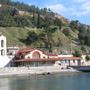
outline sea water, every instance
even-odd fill
[[[43,75],[39,75],[29,76],[31,75],[27,76],[21,76],[17,77],[15,76],[7,78],[0,78],[0,90],[90,90],[90,73],[67,73],[69,74],[65,73],[61,73],[59,74],[55,74]]]

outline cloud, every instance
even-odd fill
[[[59,3],[60,4],[56,3],[58,4],[47,5],[46,7],[51,9],[52,11],[62,14],[66,11],[66,8],[63,4]]]
[[[73,11],[73,15],[80,16],[88,16],[90,13],[90,1],[88,0],[78,0],[78,3],[77,1],[78,4],[74,3],[76,4],[74,5],[78,7],[75,7]]]
[[[79,3],[90,2],[90,0],[73,0],[74,3]]]
[[[47,5],[46,7],[51,9],[53,11],[63,15],[70,15],[71,16],[72,15],[77,17],[88,16],[90,15],[90,0],[72,0],[70,5],[69,2],[67,5],[63,3],[59,3]]]

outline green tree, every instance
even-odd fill
[[[56,18],[55,17],[54,24],[54,25],[59,26],[59,28],[60,30],[63,25],[62,21],[60,19]]]
[[[14,18],[14,22],[15,21],[17,26],[19,27],[30,26],[31,26],[31,21],[26,17],[19,16],[15,16]]]
[[[26,39],[26,40],[28,44],[31,44],[39,39],[38,38],[37,32],[36,34],[34,31],[29,31],[28,35]]]
[[[70,36],[70,30],[72,30],[68,27],[64,28],[62,32],[67,36]]]
[[[40,13],[38,11],[37,16],[37,28],[40,28]]]
[[[51,27],[46,28],[40,36],[41,40],[43,40],[45,44],[45,46],[48,50],[49,49],[50,52],[52,52],[52,48],[54,44],[54,42],[52,38],[53,37],[53,33],[57,30],[57,27],[53,26],[49,26]]]
[[[87,60],[85,61],[90,61],[90,56],[86,55],[85,59]]]
[[[73,21],[75,20],[71,21],[70,23],[70,27],[73,29],[71,30],[78,29],[80,24],[78,20]]]
[[[81,50],[85,52],[86,52],[86,48],[83,46],[81,46]]]
[[[75,50],[75,53],[74,51],[73,56],[77,57],[81,57],[81,52],[77,50]]]
[[[11,0],[0,0],[0,3],[3,4],[10,4],[11,2]]]
[[[90,46],[90,28],[88,26],[86,37],[85,35],[84,41],[85,39],[85,44],[89,46]]]

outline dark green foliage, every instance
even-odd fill
[[[73,56],[77,57],[81,57],[81,52],[76,50],[75,51],[73,54]]]
[[[86,61],[90,61],[90,56],[86,55],[88,56],[85,57]]]
[[[6,15],[8,16],[4,16],[3,14],[1,15],[0,16],[0,26],[4,26],[2,27],[8,26],[8,27],[12,26],[16,26],[16,24],[13,18],[11,17],[13,16]]]
[[[79,32],[78,36],[81,43],[82,44],[84,44],[90,46],[90,27],[86,25],[81,24],[79,28]]]
[[[90,27],[88,27],[87,32],[85,39],[85,44],[89,46],[90,46]]]
[[[55,18],[54,23],[57,27],[58,25],[60,30],[63,25],[62,21],[57,18]]]
[[[37,16],[37,28],[40,28],[40,13],[38,11]]]
[[[52,38],[53,33],[57,30],[57,27],[53,26],[48,27],[45,31],[44,29],[44,34],[42,40],[44,41],[45,45],[45,47],[49,49],[50,52],[52,52],[52,48],[54,44],[54,42]]]
[[[86,49],[83,45],[81,48],[82,51],[86,52]]]
[[[26,40],[27,42],[31,44],[36,41],[37,41],[39,36],[37,35],[38,34],[33,31],[30,31],[28,34],[28,36]]]
[[[77,20],[75,21],[71,21],[69,26],[70,26],[73,31],[76,30],[80,31],[79,32],[78,37],[81,45],[85,45],[90,46],[90,26],[83,24],[82,24]]]
[[[62,21],[60,19],[56,18],[55,17],[55,13],[51,11],[52,10],[46,8],[40,9],[39,8],[34,6],[35,5],[30,5],[32,6],[23,3],[17,2],[15,2],[11,0],[0,0],[0,3],[4,6],[0,7],[0,26],[8,27],[9,25],[9,27],[12,26],[10,27],[15,26],[22,27],[26,26],[30,27],[45,28],[50,27],[48,26],[54,25],[59,26],[60,29],[62,25]],[[28,16],[22,16],[19,14],[19,10],[28,12],[29,13],[31,14]]]
[[[27,38],[23,41],[25,43],[29,45],[35,44],[33,43],[35,42],[42,41],[44,44],[45,45],[41,47],[44,47],[50,51],[51,53],[52,49],[53,45],[54,47],[54,42],[52,38],[53,33],[57,30],[57,27],[53,26],[48,27],[47,29],[43,30],[39,33],[38,34],[34,31],[29,31]]]
[[[70,36],[70,30],[72,30],[68,27],[67,27],[63,29],[63,33],[67,36]]]
[[[18,14],[18,13],[17,9],[16,9],[12,7],[7,7],[9,6],[0,8],[0,14],[2,15],[3,14],[5,16],[9,15],[10,16],[14,16]]]
[[[21,27],[25,26],[29,26],[31,23],[28,19],[27,17],[16,16],[14,17],[14,21],[15,21],[17,26]]]
[[[73,30],[78,29],[78,28],[80,24],[78,20],[74,20],[76,21],[71,21],[70,24],[71,29]]]
[[[3,4],[10,4],[11,2],[11,0],[0,0],[0,3]]]

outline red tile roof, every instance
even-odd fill
[[[15,62],[37,62],[40,61],[38,62],[49,61],[54,61],[67,60],[80,60],[82,58],[78,57],[62,57],[60,58],[54,58],[42,59],[22,59],[14,61]]]
[[[48,53],[48,56],[58,56],[56,54]]]
[[[16,53],[18,54],[23,53],[27,53],[32,51],[36,49],[34,49],[25,48],[20,50]]]
[[[19,54],[24,54],[24,55],[35,50],[37,50],[39,49],[33,49],[25,48],[20,50],[16,53]],[[55,54],[51,53],[47,53],[43,51],[39,50],[39,51],[40,51],[49,56],[58,56]]]

